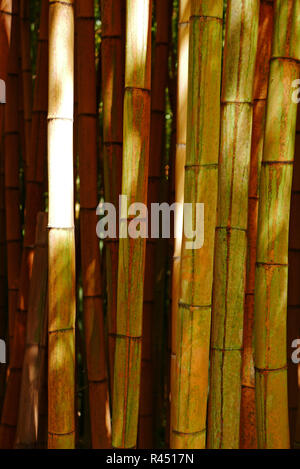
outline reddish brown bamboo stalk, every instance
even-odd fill
[[[33,259],[33,248],[35,236],[36,220],[38,212],[42,209],[43,203],[43,189],[45,157],[47,141],[46,132],[47,92],[47,38],[48,24],[47,1],[45,0],[41,11],[41,18],[40,37],[38,47],[38,71],[35,89],[34,112],[34,120],[33,122],[29,156],[27,161],[26,176],[25,228],[21,267],[20,274],[20,282],[18,298],[18,306],[15,317],[14,336],[18,339],[14,344],[14,348],[12,352],[13,366],[14,373],[21,375],[25,348],[28,298]],[[14,392],[10,393],[10,383],[8,383],[8,391],[9,407],[18,408],[21,381],[14,385]],[[16,425],[17,421],[13,423]]]
[[[48,256],[47,247],[48,239],[47,224],[48,218],[47,214],[39,213],[37,221],[35,246],[34,253],[34,258],[30,288],[28,312],[28,324],[23,368],[22,373],[22,383],[20,395],[19,413],[15,448],[27,449],[40,447],[38,439],[41,432],[41,423],[39,417],[41,407],[44,397],[41,393],[45,391],[43,384],[44,372],[46,364],[47,313],[47,290]]]
[[[23,323],[26,325],[27,312],[34,251],[33,249],[35,236],[37,216],[38,212],[43,208],[43,186],[45,175],[45,169],[47,142],[47,121],[48,77],[48,0],[43,0],[41,10],[37,57],[37,75],[35,85],[32,125],[30,129],[31,133],[26,172],[26,191],[25,214],[25,232],[22,257],[19,298],[19,304],[18,317],[23,318]],[[23,352],[20,347],[19,352],[20,358],[19,367],[22,367],[22,356]],[[28,323],[28,331],[29,335],[31,331],[31,323]],[[29,130],[28,126],[25,118],[25,129]],[[25,335],[26,331],[24,326],[23,334]]]
[[[24,108],[24,128],[25,148],[23,148],[25,167],[25,176],[29,162],[31,133],[32,111],[32,72],[30,50],[30,0],[20,0],[20,37],[21,59],[21,72]]]
[[[19,89],[18,78],[19,13],[19,2],[14,0],[12,6],[13,16],[12,20],[11,43],[8,66],[7,89],[7,103],[5,107],[5,188],[6,225],[8,280],[9,322],[9,342],[11,354],[10,359],[8,380],[0,427],[0,448],[13,448],[18,410],[18,403],[21,374],[18,364],[19,357],[16,351],[23,346],[22,339],[23,324],[16,321],[21,253],[21,236],[19,180],[19,144],[20,146],[18,119],[18,93]]]
[[[96,219],[96,210],[98,202],[97,185],[97,134],[96,89],[95,51],[94,36],[94,0],[78,0],[76,7],[77,28],[78,34],[77,60],[78,74],[78,139],[79,161],[80,191],[80,208],[81,258],[83,285],[83,303],[89,392],[89,399],[92,445],[96,449],[110,447],[110,421],[107,372],[106,367],[104,333],[103,304],[99,241],[95,233]]]
[[[254,102],[252,132],[252,143],[250,167],[248,215],[248,257],[244,321],[244,331],[242,365],[241,423],[240,428],[240,446],[244,449],[253,449],[257,447],[256,430],[255,385],[255,378],[253,352],[254,302],[255,273],[258,205],[259,201],[259,179],[261,166],[264,136],[266,103],[268,86],[269,64],[271,53],[273,29],[273,3],[268,0],[261,0],[260,5],[258,48],[254,86]]]
[[[0,0],[0,42],[1,46],[0,53],[0,79],[6,82],[7,76],[8,61],[9,53],[11,32],[12,12],[12,0]],[[4,127],[4,103],[0,103],[0,141],[2,138]]]
[[[114,204],[118,212],[119,196],[121,192],[122,166],[123,122],[124,72],[125,54],[124,42],[125,38],[125,22],[126,0],[116,0],[112,2],[108,0],[101,0],[102,38],[101,48],[102,60],[102,85],[103,107],[103,136],[104,170],[105,201]],[[119,244],[118,239],[108,239],[105,246],[106,258],[107,315],[108,319],[108,340],[109,366],[111,397],[113,388],[114,361],[116,337],[117,286],[118,270],[118,256]]]
[[[3,138],[4,124],[5,104],[0,102],[0,339],[6,338],[7,324],[7,270],[6,247],[5,198],[4,162],[4,145]],[[6,86],[8,61],[10,44],[12,9],[12,0],[0,0],[0,42],[1,46],[0,51],[0,80],[3,80],[4,86]],[[0,414],[2,408],[5,390],[6,367],[3,364],[0,369]]]
[[[163,169],[164,146],[165,140],[165,101],[168,73],[169,31],[169,20],[170,8],[169,1],[156,1],[155,7],[157,28],[156,33],[155,48],[153,54],[151,107],[150,150],[148,184],[148,209],[150,213],[152,203],[160,203],[161,176]],[[138,447],[144,449],[153,449],[153,414],[156,403],[153,398],[154,380],[158,380],[159,376],[154,376],[153,352],[155,331],[159,326],[161,319],[155,320],[156,316],[155,312],[159,307],[156,301],[156,275],[157,257],[159,244],[158,240],[151,239],[151,232],[146,243],[146,265],[144,285],[143,324],[143,336],[140,403]]]

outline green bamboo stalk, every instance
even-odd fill
[[[218,214],[214,274],[214,290],[213,294],[210,386],[208,448],[238,448],[240,432],[241,371],[243,336],[244,302],[247,246],[248,191],[251,148],[253,105],[253,85],[255,70],[259,15],[259,0],[228,0],[227,13],[221,102],[222,106]]]
[[[140,383],[141,349],[143,298],[143,283],[145,263],[145,238],[132,239],[128,237],[119,239],[118,297],[117,302],[117,330],[114,375],[112,445],[117,448],[131,448],[136,446],[137,435]],[[134,202],[147,203],[147,186],[149,158],[151,87],[151,0],[127,0],[126,23],[126,58],[124,112],[124,128],[122,194],[128,196],[128,207]],[[122,232],[127,231],[128,219],[123,225]]]
[[[248,250],[244,321],[243,338],[242,380],[240,436],[240,449],[257,449],[256,422],[255,385],[253,332],[254,328],[254,299],[257,229],[257,221],[259,198],[259,183],[263,148],[269,71],[269,65],[271,54],[273,30],[273,3],[268,0],[260,0],[260,12],[257,54],[256,61],[253,100],[253,119],[249,183],[248,206]]]
[[[48,276],[49,311],[48,338],[49,342],[48,373],[48,449],[73,449],[75,444],[75,407],[74,403],[75,381],[75,315],[76,311],[75,290],[75,257],[73,183],[73,137],[74,47],[74,21],[73,0],[67,0],[60,2],[49,0],[49,92],[48,115],[48,167],[49,189],[49,271]]]
[[[275,18],[272,56],[270,68],[265,137],[261,175],[258,223],[257,258],[255,288],[255,353],[257,421],[258,443],[259,448],[289,448],[287,380],[286,331],[289,219],[295,138],[297,105],[292,98],[294,91],[292,84],[294,80],[299,78],[300,42],[300,0],[276,0],[275,5]]]
[[[175,192],[174,201],[179,204],[183,204],[184,198],[184,172],[186,157],[187,108],[188,88],[188,71],[189,49],[189,23],[191,4],[191,0],[180,0],[179,5],[178,30],[178,65],[177,88],[176,139],[176,149],[173,180]],[[170,430],[172,429],[175,404],[177,402],[174,394],[175,390],[176,349],[176,327],[178,303],[180,293],[179,288],[182,238],[183,224],[183,208],[177,209],[176,224],[174,230],[175,234],[172,271],[171,315],[171,345],[170,368]]]
[[[188,249],[186,235],[183,234],[181,260],[180,291],[176,324],[176,355],[174,416],[172,420],[171,447],[176,449],[205,448],[206,436],[206,421],[208,386],[209,354],[211,315],[211,302],[213,271],[213,260],[217,202],[220,106],[223,1],[211,1],[193,0],[191,6],[189,49],[189,69],[187,139],[184,202],[193,204],[193,222],[195,227],[196,203],[205,203],[205,223],[204,244],[201,249]]]

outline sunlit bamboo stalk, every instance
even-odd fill
[[[118,288],[117,311],[117,331],[115,357],[113,400],[113,412],[112,445],[117,448],[131,448],[136,446],[137,436],[140,382],[142,324],[143,298],[143,285],[145,262],[145,239],[139,238],[121,237],[127,233],[128,226],[131,221],[125,213],[120,216],[125,219],[121,228],[119,246]],[[133,202],[147,204],[147,186],[149,157],[151,89],[151,0],[127,0],[126,23],[126,60],[125,83],[124,112],[124,138],[123,159],[122,194],[128,197],[126,210]]]
[[[195,227],[197,209],[196,204],[201,203],[205,204],[204,245],[190,248],[185,230],[182,239],[178,308],[176,318],[176,342],[175,403],[172,423],[171,448],[205,448],[206,440],[206,433],[209,357],[214,244],[216,220],[218,181],[218,172],[220,105],[223,0],[205,2],[200,0],[191,2],[189,46],[189,75],[188,94],[187,143],[184,186],[184,203],[192,203],[193,225]]]
[[[182,205],[184,198],[184,172],[186,157],[186,139],[187,117],[188,81],[189,41],[189,23],[191,8],[191,0],[180,0],[179,5],[178,32],[178,66],[177,89],[176,138],[176,149],[174,173],[175,187],[175,202]],[[175,234],[172,271],[171,328],[170,391],[170,428],[172,430],[174,410],[176,404],[175,391],[175,378],[176,346],[176,328],[178,303],[180,292],[180,269],[182,240],[183,220],[183,208],[177,211],[176,221],[177,225],[174,230]]]
[[[240,447],[246,449],[253,449],[257,448],[256,427],[255,384],[253,337],[254,317],[254,299],[257,225],[257,220],[259,197],[258,190],[264,139],[265,117],[269,70],[269,63],[271,55],[273,24],[273,4],[268,0],[260,0],[260,12],[257,54],[255,70],[253,101],[253,118],[249,185],[248,208],[248,254],[245,299],[244,325],[243,336],[242,379],[241,414],[240,437]]]
[[[159,240],[148,238],[146,244],[146,265],[144,285],[143,326],[143,336],[141,378],[141,386],[139,418],[138,448],[153,448],[154,428],[154,415],[155,407],[159,405],[159,397],[157,391],[155,399],[153,395],[159,381],[158,369],[154,364],[154,351],[159,345],[163,317],[158,317],[162,312],[157,296],[157,277],[160,273],[156,271],[158,260]],[[169,34],[170,29],[169,18],[171,13],[169,1],[159,2],[155,3],[156,23],[156,35],[152,61],[151,123],[150,130],[150,150],[148,184],[148,210],[151,211],[151,204],[161,202],[160,197],[162,182],[161,174],[165,171],[163,166],[166,122],[165,118],[166,92],[168,73]],[[160,258],[163,258],[163,253],[160,253]],[[160,279],[163,283],[163,275]],[[162,357],[156,358],[162,361]]]
[[[227,10],[222,89],[221,141],[220,150],[218,216],[216,232],[216,240],[212,318],[212,328],[210,384],[208,448],[238,448],[240,433],[241,374],[242,354],[246,263],[247,249],[247,232],[248,195],[253,107],[253,87],[256,57],[259,15],[259,0],[229,0]]]
[[[255,286],[255,354],[257,422],[258,447],[272,449],[289,447],[288,403],[287,394],[286,314],[287,304],[288,246],[290,202],[293,168],[297,105],[292,98],[294,91],[292,84],[294,80],[299,78],[300,40],[300,0],[276,0],[275,5],[274,30],[267,105],[266,124],[260,186],[260,200],[258,218],[257,256]]]
[[[74,398],[75,386],[75,314],[76,310],[75,291],[75,257],[73,183],[73,108],[74,86],[74,21],[73,0],[67,0],[60,2],[49,0],[49,91],[48,114],[48,167],[49,189],[49,269],[48,286],[49,304],[48,343],[48,449],[73,449],[75,444]]]

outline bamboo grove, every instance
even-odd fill
[[[300,448],[300,288],[300,224],[300,76],[300,0],[22,0],[0,0],[0,449],[277,449]]]

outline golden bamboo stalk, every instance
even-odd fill
[[[75,317],[76,311],[75,288],[75,257],[73,183],[73,108],[74,86],[74,21],[73,0],[67,0],[60,2],[49,0],[49,92],[48,115],[48,167],[49,189],[49,260],[48,287],[49,303],[48,342],[48,445],[48,449],[72,449],[75,445],[75,407],[74,403],[75,381]]]
[[[276,0],[275,7],[273,45],[270,69],[264,146],[260,186],[260,200],[258,216],[257,255],[255,277],[255,355],[257,423],[258,447],[272,449],[289,447],[288,403],[287,392],[286,320],[287,298],[288,246],[290,202],[292,180],[297,106],[292,98],[293,91],[292,82],[299,77],[300,41],[300,0]]]
[[[256,424],[255,389],[254,353],[253,344],[254,310],[254,298],[257,228],[257,220],[259,197],[258,191],[262,157],[264,137],[266,104],[268,87],[269,65],[271,54],[273,27],[273,3],[268,0],[260,0],[260,11],[258,41],[253,96],[253,118],[251,151],[248,204],[248,252],[246,285],[243,339],[242,377],[241,413],[240,436],[240,447],[246,449],[257,449]]]
[[[191,248],[188,244],[189,240],[185,231],[182,239],[180,277],[178,305],[176,321],[176,355],[174,416],[172,420],[171,447],[176,449],[205,448],[206,440],[206,433],[209,357],[214,244],[217,207],[219,139],[221,70],[223,5],[223,0],[206,2],[200,1],[192,1],[191,7],[189,45],[189,72],[188,95],[187,138],[184,190],[184,203],[192,204],[193,228],[198,211],[196,204],[205,203],[204,245]]]
[[[153,448],[154,428],[154,412],[159,403],[159,396],[157,390],[154,398],[153,394],[159,382],[160,377],[154,363],[154,351],[161,339],[162,328],[161,324],[162,318],[158,316],[162,312],[158,301],[157,282],[157,267],[160,241],[148,238],[146,244],[146,265],[144,285],[143,326],[143,339],[141,373],[141,384],[139,418],[138,448],[147,449]],[[156,35],[152,61],[151,123],[150,128],[150,151],[148,181],[148,209],[150,213],[152,203],[165,202],[160,200],[162,181],[161,175],[164,171],[163,162],[164,154],[165,132],[166,125],[165,118],[166,91],[168,75],[169,27],[170,4],[167,0],[163,2],[156,2],[155,8],[156,18]],[[160,259],[164,258],[163,253],[160,253]],[[163,357],[156,357],[161,361]]]
[[[143,296],[143,285],[145,262],[145,239],[141,238],[136,239],[121,237],[119,243],[118,289],[117,310],[117,329],[114,376],[112,444],[117,448],[131,448],[136,446],[137,436],[140,382]],[[126,23],[126,58],[124,112],[124,130],[122,194],[128,197],[126,210],[126,215],[121,213],[122,218],[126,218],[121,229],[120,236],[127,232],[130,216],[127,220],[128,207],[135,202],[147,204],[147,187],[149,158],[151,87],[151,0],[127,0]]]
[[[253,90],[257,45],[259,14],[259,0],[228,0],[227,11],[222,88],[221,142],[220,147],[218,216],[216,232],[216,240],[212,318],[212,328],[210,385],[208,447],[213,449],[222,448],[231,449],[239,447],[240,425],[241,377],[245,284],[247,245],[248,194],[253,110]]]
[[[175,176],[175,202],[179,204],[183,204],[184,198],[184,172],[186,157],[187,108],[188,90],[188,73],[189,51],[189,23],[191,8],[191,0],[180,0],[179,5],[178,34],[178,66],[177,89],[176,135]],[[174,247],[172,273],[171,320],[171,348],[170,371],[170,429],[172,433],[174,411],[176,403],[175,390],[176,348],[176,328],[178,304],[180,292],[180,272],[181,256],[183,221],[183,209],[181,208],[177,213],[176,219]]]

